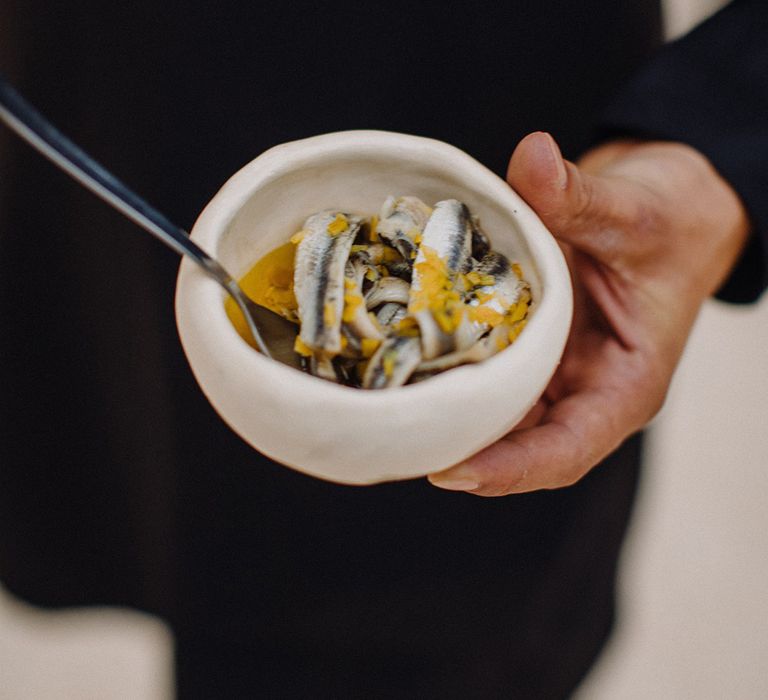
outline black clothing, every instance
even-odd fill
[[[421,480],[360,489],[323,483],[274,464],[241,442],[217,417],[195,384],[176,339],[171,302],[178,259],[15,141],[0,164],[0,379],[4,435],[0,449],[0,577],[15,592],[40,605],[129,604],[164,615],[176,633],[180,698],[322,697],[564,698],[586,672],[611,628],[616,560],[635,489],[641,448],[637,436],[574,488],[492,500],[437,490]],[[502,175],[512,148],[530,130],[550,130],[572,158],[591,142],[598,115],[621,84],[648,59],[660,41],[658,6],[653,2],[454,3],[432,11],[424,4],[399,2],[367,7],[341,1],[311,4],[218,3],[150,3],[145,0],[117,6],[87,0],[67,6],[14,2],[5,8],[14,51],[7,69],[24,94],[78,142],[182,225],[188,225],[228,175],[269,146],[313,134],[350,128],[379,128],[433,136],[457,145]]]
[[[736,0],[681,40],[668,45],[626,85],[602,117],[603,135],[620,132],[688,143],[706,155],[720,173],[737,191],[750,214],[754,229],[750,243],[740,262],[718,296],[733,303],[755,301],[768,284],[768,157],[768,9],[762,0]]]

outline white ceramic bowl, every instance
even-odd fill
[[[230,273],[240,278],[264,254],[287,241],[310,213],[329,208],[375,214],[388,194],[414,194],[430,204],[446,198],[460,199],[477,215],[494,248],[521,264],[534,299],[529,322],[513,345],[482,363],[452,369],[420,383],[399,388],[369,391],[336,385],[285,366],[258,354],[239,336],[225,314],[223,291],[189,260],[182,260],[177,286],[176,315],[182,344],[196,379],[215,409],[237,434],[266,456],[303,472],[340,483],[363,484],[417,477],[456,464],[506,434],[526,413],[542,393],[559,362],[571,322],[572,298],[569,274],[559,247],[534,213],[505,182],[461,150],[436,140],[388,132],[351,131],[328,134],[277,146],[250,162],[228,181],[205,208],[192,230],[192,238],[222,263]]]

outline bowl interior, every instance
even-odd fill
[[[412,151],[377,148],[372,144],[367,147],[319,152],[315,158],[298,154],[295,166],[274,169],[247,194],[216,242],[216,254],[229,271],[239,278],[261,257],[272,249],[288,241],[291,235],[300,229],[307,216],[319,210],[333,208],[353,213],[375,215],[388,195],[414,195],[431,205],[442,199],[454,198],[466,203],[472,213],[480,217],[481,226],[490,239],[493,247],[521,265],[526,279],[531,284],[534,301],[541,299],[543,287],[540,273],[526,239],[522,236],[519,219],[509,215],[517,208],[508,195],[505,203],[498,200],[498,192],[490,192],[476,170],[478,164],[472,160],[473,169],[462,169],[453,161]]]

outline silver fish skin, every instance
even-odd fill
[[[481,229],[478,217],[473,215],[472,220],[473,229],[472,236],[472,257],[480,261],[491,249],[490,241],[486,235]]]
[[[479,362],[488,358],[500,351],[508,344],[507,340],[508,328],[502,324],[493,329],[486,335],[477,341],[467,349],[455,351],[432,359],[422,361],[416,368],[415,373],[436,373],[465,364]]]
[[[342,323],[342,333],[348,338],[348,349],[358,352],[364,339],[383,341],[384,335],[376,320],[369,315],[362,289],[364,277],[370,267],[370,257],[365,253],[355,253],[347,262],[345,266],[345,297],[359,298],[359,303],[354,309],[354,313],[351,319]]]
[[[490,251],[473,267],[473,271],[483,275],[489,275],[494,277],[493,285],[485,285],[477,289],[487,294],[496,294],[499,310],[506,311],[512,304],[516,303],[525,284],[515,271],[507,258],[502,253],[495,251]]]
[[[403,261],[393,261],[395,262],[386,263],[385,266],[390,275],[404,280],[410,285],[412,278],[412,261],[407,262]]]
[[[419,264],[427,260],[426,251],[433,251],[445,264],[449,279],[454,289],[463,293],[463,287],[457,288],[458,275],[468,271],[471,267],[472,240],[474,228],[474,223],[467,206],[457,200],[442,200],[436,204],[424,230],[421,243],[414,264],[411,292],[411,308],[422,287],[421,275],[419,271]],[[436,322],[430,310],[422,309],[413,312],[421,332],[423,356],[428,359],[457,350],[465,349],[477,339],[472,332],[469,321],[464,318],[456,332],[451,334],[445,333]]]
[[[344,299],[344,280],[345,266],[351,247],[364,219],[360,217],[333,210],[326,210],[309,216],[302,227],[305,233],[297,248],[295,260],[294,289],[298,305],[298,313],[301,323],[300,338],[311,350],[332,356],[341,352],[341,328]],[[329,233],[328,228],[340,213],[345,217],[348,223],[347,228],[336,234]]]
[[[382,267],[385,273],[405,280],[410,284],[411,278],[412,260],[406,262],[395,248],[387,244],[375,243],[366,246],[362,246],[366,249],[352,255],[366,254],[370,260],[373,276],[368,278],[372,280],[382,276]],[[396,255],[394,260],[391,256],[392,252]]]
[[[389,196],[382,206],[376,232],[382,240],[388,243],[400,252],[406,262],[412,261],[415,256],[418,246],[415,236],[421,234],[432,212],[431,208],[418,198],[413,196],[403,196],[399,197]]]
[[[386,245],[382,243],[372,243],[366,247],[366,252],[370,259],[372,264],[376,265],[384,263],[387,256],[387,252],[394,250],[391,246]]]
[[[310,358],[309,365],[310,373],[315,376],[334,382],[338,382],[338,377],[334,367],[332,359],[327,355],[320,353],[316,353]]]
[[[385,328],[394,326],[396,324],[407,316],[407,307],[403,304],[392,302],[388,302],[383,304],[376,314],[379,324]]]
[[[365,301],[367,309],[372,309],[384,303],[390,303],[407,304],[409,300],[410,290],[410,285],[405,281],[397,277],[382,277],[374,284],[365,296]]]
[[[363,388],[372,389],[380,389],[405,385],[421,359],[421,349],[419,337],[392,336],[386,339],[378,349],[371,359],[366,369],[363,379]]]
[[[449,273],[454,276],[459,273],[468,271],[471,262],[472,240],[474,225],[471,214],[465,204],[453,199],[437,202],[423,232],[419,253],[415,262],[420,262],[425,259],[422,248],[431,248],[445,262]]]
[[[527,288],[527,284],[517,275],[506,256],[496,251],[489,251],[480,261],[473,266],[473,271],[481,275],[494,277],[493,283],[473,288],[468,294],[467,302],[470,307],[479,308],[487,308],[500,314],[505,315],[509,310],[520,298],[522,290]],[[472,333],[476,339],[481,337],[490,327],[487,323],[472,321]],[[478,297],[478,293],[484,298],[482,302]]]

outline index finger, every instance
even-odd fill
[[[433,485],[450,490],[464,490],[480,496],[498,496],[567,486],[576,482],[600,461],[614,450],[633,432],[622,410],[616,410],[616,404],[602,391],[593,390],[580,392],[567,397],[552,406],[539,425],[521,430],[516,430],[463,463],[442,472],[429,475],[428,479]]]

